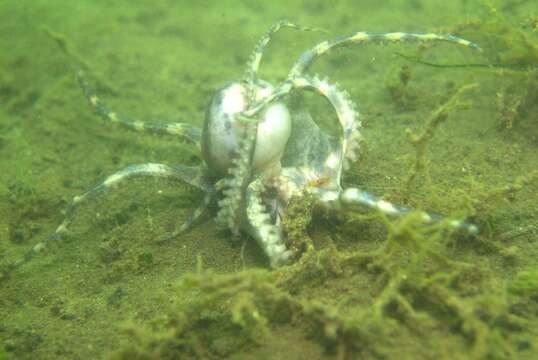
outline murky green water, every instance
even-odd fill
[[[116,111],[134,119],[185,122],[201,126],[207,101],[216,88],[241,76],[256,40],[278,19],[287,18],[302,25],[323,28],[327,33],[285,30],[276,35],[263,60],[261,75],[273,84],[284,78],[299,53],[319,41],[360,30],[452,33],[482,45],[482,52],[447,44],[368,46],[338,50],[316,63],[311,70],[339,84],[358,105],[362,116],[364,141],[360,159],[346,172],[345,185],[361,187],[396,203],[457,218],[467,216],[482,229],[477,238],[451,232],[442,226],[423,226],[412,216],[390,221],[377,215],[313,213],[298,200],[293,208],[295,236],[311,240],[315,248],[295,264],[272,272],[257,245],[246,236],[236,239],[216,228],[211,218],[178,239],[164,243],[154,241],[184,220],[204,196],[192,187],[169,182],[137,180],[79,208],[68,236],[0,283],[0,359],[182,358],[339,359],[374,358],[405,359],[530,358],[538,357],[538,228],[537,219],[538,117],[538,9],[533,1],[402,1],[141,1],[119,2],[97,1],[3,0],[0,7],[0,264],[12,263],[58,227],[73,196],[81,194],[102,179],[128,165],[149,162],[196,165],[201,161],[197,148],[176,139],[131,132],[102,121],[91,112],[75,80],[75,70],[84,66],[100,95]],[[476,85],[457,98],[457,106],[449,107],[418,158],[407,131],[420,136],[463,85]],[[331,114],[315,96],[293,100],[306,102],[320,118]],[[437,64],[466,64],[462,67],[435,67],[407,60],[399,54]],[[300,221],[313,217],[306,230]],[[64,40],[64,52],[53,38]],[[497,64],[488,68],[471,64]]]

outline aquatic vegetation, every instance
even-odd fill
[[[416,153],[416,159],[408,177],[406,181],[406,187],[408,192],[410,192],[417,176],[422,175],[426,175],[428,177],[427,171],[426,148],[428,143],[433,137],[437,128],[442,122],[446,121],[450,113],[456,109],[469,104],[462,102],[460,98],[463,93],[477,87],[477,84],[473,84],[460,87],[448,101],[433,112],[427,122],[427,126],[420,135],[413,134],[409,128],[407,132],[408,138],[415,149]]]
[[[510,293],[534,299],[535,301],[538,300],[538,270],[534,268],[529,269],[518,272],[513,280],[509,285],[508,290]]]
[[[480,1],[482,9],[481,20],[470,20],[449,28],[452,33],[464,34],[473,33],[482,47],[483,63],[464,63],[460,64],[440,63],[432,63],[421,59],[429,48],[421,47],[414,56],[399,54],[405,58],[418,63],[439,68],[465,68],[485,71],[494,76],[497,84],[495,104],[497,112],[496,117],[499,128],[510,130],[516,125],[535,140],[538,136],[533,116],[536,112],[538,88],[538,36],[535,25],[537,16],[531,15],[519,22],[504,15],[488,1]],[[405,90],[406,81],[401,83],[390,83],[389,87],[397,100],[404,95],[404,99],[410,97]]]
[[[394,357],[409,337],[426,336],[432,331],[459,336],[462,341],[460,347],[440,350],[454,355],[467,353],[476,358],[503,358],[515,355],[503,333],[524,331],[527,325],[526,319],[514,314],[501,290],[500,294],[483,296],[483,290],[492,291],[491,275],[477,266],[448,259],[438,251],[439,241],[450,227],[425,228],[419,217],[408,216],[396,222],[386,221],[389,231],[386,244],[374,252],[342,252],[332,248],[307,252],[296,264],[271,272],[264,270],[247,270],[236,274],[222,275],[201,271],[183,276],[170,298],[171,302],[164,314],[155,318],[151,329],[131,325],[124,330],[131,340],[124,348],[112,355],[112,359],[143,358],[176,358],[180,356],[207,357],[224,357],[238,352],[263,353],[265,347],[276,341],[285,342],[286,326],[291,325],[299,331],[299,337],[294,337],[295,347],[308,348],[317,344],[339,358],[352,358],[357,356]],[[334,299],[322,302],[315,300],[321,290],[332,292]],[[358,298],[358,291],[372,293],[372,299]]]

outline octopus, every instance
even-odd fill
[[[220,228],[227,229],[233,234],[245,233],[255,240],[266,256],[272,268],[290,264],[297,256],[287,239],[283,225],[291,199],[309,196],[319,205],[327,209],[341,212],[373,209],[393,217],[410,213],[410,209],[395,205],[358,188],[343,188],[341,184],[342,174],[357,157],[361,148],[361,124],[357,107],[348,93],[327,79],[305,73],[315,60],[337,48],[374,43],[446,42],[470,48],[479,48],[476,44],[454,36],[428,33],[389,32],[385,33],[359,32],[322,42],[303,52],[292,67],[284,81],[275,86],[257,76],[264,50],[274,34],[283,28],[312,30],[287,21],[279,21],[268,30],[257,43],[247,63],[245,75],[239,80],[231,82],[216,91],[209,102],[202,129],[186,123],[151,123],[127,119],[110,110],[92,90],[81,71],[77,75],[79,83],[90,105],[101,118],[129,129],[176,136],[186,139],[200,149],[203,162],[200,166],[170,165],[154,163],[131,165],[111,175],[90,190],[73,198],[64,220],[49,237],[38,243],[22,257],[1,271],[4,276],[42,252],[51,242],[59,240],[73,220],[76,209],[84,202],[102,195],[135,178],[166,178],[188,183],[204,192],[204,199],[183,224],[162,238],[176,238],[192,227],[211,208],[217,208],[215,220]],[[338,137],[323,131],[306,109],[291,109],[284,100],[290,94],[302,90],[311,91],[325,99],[336,113]],[[477,232],[477,227],[462,220],[451,220],[450,226],[473,233]],[[424,223],[439,221],[440,216],[420,211]]]

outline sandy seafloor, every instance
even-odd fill
[[[457,218],[467,216],[480,227],[480,236],[472,237],[421,224],[413,216],[387,222],[377,215],[315,212],[308,228],[299,223],[309,216],[309,208],[296,201],[299,235],[311,240],[315,248],[292,266],[272,271],[257,245],[245,235],[236,240],[208,219],[180,238],[163,244],[154,240],[184,220],[204,197],[200,190],[168,181],[137,180],[79,208],[68,236],[0,283],[0,359],[189,358],[228,359],[534,359],[538,357],[538,189],[535,171],[538,164],[538,9],[534,1],[457,1],[163,1],[101,1],[3,0],[0,7],[0,264],[11,263],[57,228],[72,198],[129,164],[151,162],[194,165],[202,163],[197,148],[176,139],[132,132],[107,123],[93,114],[75,81],[74,70],[86,63],[91,84],[99,83],[100,96],[117,112],[139,120],[184,121],[201,127],[208,98],[216,88],[241,76],[256,40],[277,20],[286,18],[303,25],[320,27],[327,32],[280,31],[271,42],[262,63],[261,76],[274,84],[283,79],[300,52],[319,41],[360,30],[379,31],[451,32],[482,45],[482,52],[447,44],[422,47],[417,44],[355,47],[338,50],[319,60],[309,72],[327,76],[350,94],[361,112],[364,141],[359,159],[346,174],[343,185],[360,187],[396,203]],[[427,129],[433,112],[448,101],[462,85],[477,84],[462,95],[429,140],[424,155],[426,166],[408,185],[416,156],[405,130],[418,134]],[[395,53],[423,56],[424,61],[447,64],[518,64],[523,66],[435,68],[406,60]],[[294,99],[289,106],[307,105],[319,119],[333,116],[322,100],[311,96]],[[71,57],[59,49],[49,32],[64,38]]]

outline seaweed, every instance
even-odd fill
[[[342,359],[350,359],[359,356],[377,357],[394,356],[395,348],[409,337],[421,337],[440,327],[448,336],[460,336],[465,346],[459,350],[477,359],[512,357],[515,353],[505,334],[520,332],[527,327],[527,321],[511,311],[502,291],[494,296],[491,274],[477,266],[449,259],[441,253],[446,233],[451,231],[448,225],[423,226],[419,214],[412,214],[395,222],[381,218],[388,226],[388,236],[383,245],[373,252],[341,252],[332,247],[306,252],[295,265],[271,272],[266,270],[248,270],[226,275],[203,271],[183,275],[169,300],[171,304],[164,315],[155,319],[156,326],[150,329],[132,325],[125,329],[131,341],[109,358],[114,359],[148,359],[152,358],[169,359],[182,357],[207,358],[219,358],[245,352],[253,354],[265,344],[271,343],[289,323],[304,335],[301,341],[318,343],[330,354]],[[309,295],[321,288],[343,283],[348,285],[347,291],[337,295],[336,301],[316,299]],[[352,305],[358,290],[353,284],[361,277],[369,277],[371,284],[366,290],[374,295],[368,304]],[[487,287],[489,295],[482,294]]]
[[[461,68],[480,69],[496,77],[497,85],[495,104],[497,111],[496,117],[499,130],[509,130],[516,127],[531,136],[534,141],[538,138],[537,128],[533,118],[538,100],[538,36],[536,15],[528,15],[516,23],[513,18],[508,18],[489,1],[483,0],[479,2],[483,13],[481,20],[470,20],[450,28],[447,32],[459,34],[472,34],[476,42],[482,45],[481,51],[485,61],[480,63],[466,63],[460,64],[436,63],[422,59],[429,46],[421,46],[414,55],[396,54],[414,63],[441,68]]]
[[[472,89],[477,88],[478,84],[470,84],[463,86],[456,90],[454,94],[442,105],[432,112],[427,122],[426,128],[420,135],[414,134],[409,128],[407,131],[408,140],[413,146],[416,152],[415,160],[412,168],[405,183],[406,194],[410,194],[416,179],[419,175],[425,176],[428,184],[432,184],[427,171],[427,163],[426,150],[428,142],[432,139],[439,125],[446,121],[451,112],[459,108],[469,106],[468,101],[461,101],[462,94]]]

